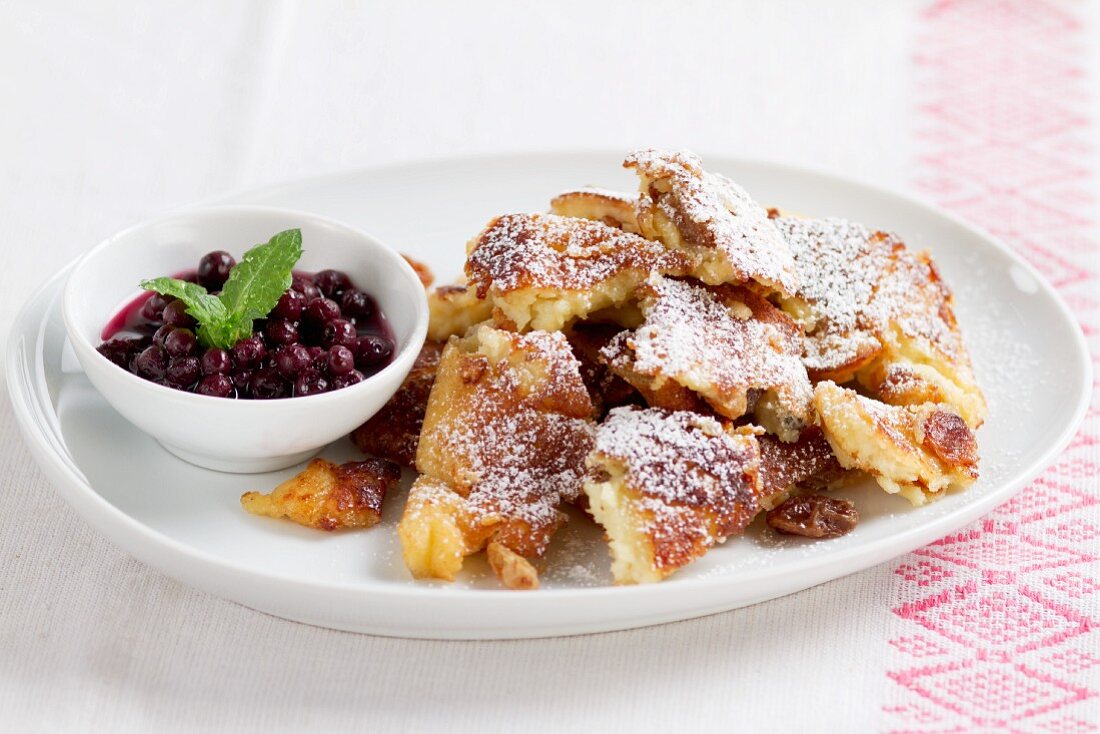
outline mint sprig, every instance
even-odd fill
[[[275,306],[292,281],[292,269],[302,255],[301,229],[291,229],[274,235],[267,243],[256,246],[246,252],[239,263],[233,267],[220,293],[216,296],[211,294],[202,286],[175,278],[163,277],[142,281],[140,287],[182,300],[186,306],[186,312],[198,321],[197,337],[204,346],[229,349],[238,341],[252,335],[253,320],[265,317]]]

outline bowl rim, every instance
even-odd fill
[[[271,412],[289,405],[302,406],[304,400],[317,407],[330,406],[337,400],[346,400],[365,394],[381,382],[380,378],[402,370],[408,373],[426,338],[429,318],[426,291],[419,277],[405,258],[382,240],[341,220],[307,211],[286,207],[244,204],[211,204],[181,210],[177,209],[149,218],[116,232],[100,241],[76,261],[66,279],[63,292],[61,310],[67,335],[78,357],[91,353],[116,369],[119,378],[153,398],[195,407],[237,405],[239,410],[253,412]],[[358,384],[314,395],[258,400],[229,399],[179,390],[146,380],[109,362],[76,324],[75,307],[76,289],[73,283],[77,275],[91,262],[104,255],[118,240],[163,223],[214,214],[229,215],[233,213],[246,216],[252,214],[281,215],[306,219],[343,230],[359,239],[392,261],[413,292],[419,295],[414,301],[416,310],[414,322],[407,343],[396,352],[390,363]]]

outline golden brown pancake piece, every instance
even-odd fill
[[[375,459],[338,465],[317,457],[311,461],[303,471],[275,488],[271,493],[247,492],[239,498],[242,506],[248,513],[276,518],[287,518],[301,525],[328,531],[343,528],[364,528],[373,526],[380,521],[383,501],[387,492],[393,489],[401,477],[401,468],[391,461]]]
[[[472,326],[489,320],[492,315],[492,305],[490,301],[478,298],[475,290],[463,284],[440,286],[428,292],[429,317],[428,340],[443,343],[451,336],[463,336]]]
[[[769,510],[785,500],[793,489],[817,490],[833,486],[844,481],[849,473],[839,463],[821,429],[816,426],[808,426],[795,442],[785,442],[770,434],[762,433],[757,435],[761,456],[759,491],[761,508]]]
[[[590,471],[584,487],[592,515],[604,528],[610,540],[613,576],[617,584],[656,582],[706,553],[710,547],[743,530],[758,510],[757,485],[761,454],[754,436],[728,430],[718,420],[691,413],[626,407],[613,410],[597,430],[596,445],[587,461]]]
[[[673,384],[702,398],[716,412],[730,419],[739,418],[764,403],[769,409],[758,413],[758,420],[786,440],[794,441],[812,418],[812,388],[801,358],[801,332],[790,318],[750,290],[734,286],[707,286],[694,282],[654,276],[636,291],[645,320],[638,329],[620,334],[600,353],[612,368],[645,394]]]
[[[978,457],[976,439],[965,421],[948,405],[929,403],[918,406],[895,406],[886,404],[826,381],[815,386],[815,403],[823,431],[842,466],[867,472],[889,493],[899,493],[917,506],[942,496],[949,487],[970,485],[977,477]]]
[[[409,374],[391,399],[371,418],[352,433],[351,439],[363,452],[394,461],[409,468],[414,467],[419,436],[443,346],[437,342],[425,342]]]
[[[918,405],[929,402],[952,404],[972,428],[982,424],[986,410],[985,400],[977,384],[953,313],[953,298],[927,252],[913,253],[895,236],[840,219],[812,220],[780,217],[776,222],[791,247],[798,268],[800,285],[793,298],[783,300],[783,308],[805,326],[804,359],[812,379],[846,382],[855,377],[873,396],[894,405]]]
[[[531,332],[523,335],[480,326],[463,339],[453,338],[444,349],[420,434],[416,465],[423,475],[415,486],[399,529],[406,561],[414,575],[453,578],[465,556],[494,541],[526,559],[541,558],[553,533],[565,518],[558,509],[562,502],[572,501],[580,494],[585,458],[593,443],[592,405],[568,342],[562,333]],[[463,538],[458,559],[453,541],[436,543],[435,534],[447,526]]]
[[[690,152],[643,149],[628,155],[623,166],[634,169],[640,179],[640,194],[637,204],[638,227],[645,237],[660,241],[671,250],[685,252],[692,260],[692,275],[711,285],[757,283],[765,290],[787,295],[797,290],[798,279],[792,255],[786,243],[764,209],[739,186],[724,176],[705,171],[699,158]]]
[[[610,226],[635,234],[639,233],[635,208],[636,196],[597,187],[583,187],[562,192],[551,200],[551,213],[561,216],[583,218],[602,222]]]
[[[607,324],[585,323],[576,325],[566,334],[579,364],[580,374],[595,407],[597,416],[601,416],[614,407],[639,402],[641,398],[637,390],[619,376],[610,371],[608,367],[600,361],[599,353],[622,329],[616,326]]]
[[[687,266],[682,255],[668,251],[659,244],[595,221],[547,214],[513,214],[495,218],[470,244],[466,264],[466,274],[478,297],[492,301],[494,318],[499,326],[519,331],[534,330],[558,331],[575,319],[582,319],[596,311],[622,305],[630,298],[636,286],[654,272],[682,273]]]

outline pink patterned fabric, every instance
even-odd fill
[[[986,519],[903,558],[895,568],[894,630],[890,640],[885,730],[892,732],[1096,732],[1096,698],[1100,693],[1100,412],[1095,400],[1083,428],[1059,461],[1033,484]],[[924,9],[917,41],[919,186],[944,205],[993,232],[1023,253],[1060,291],[1080,319],[1095,356],[1100,340],[1100,247],[1093,187],[1098,183],[1088,138],[1093,132],[1092,81],[1087,73],[1083,4],[994,0],[943,0]]]

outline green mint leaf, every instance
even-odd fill
[[[250,249],[232,270],[219,296],[210,295],[202,286],[178,279],[164,277],[141,281],[142,288],[179,299],[187,306],[186,312],[199,322],[196,329],[197,337],[204,346],[228,349],[239,341],[252,335],[253,321],[266,316],[275,306],[282,295],[291,284],[293,267],[302,255],[302,241],[300,228],[277,233],[266,243]]]
[[[209,347],[216,347],[228,350],[241,339],[251,336],[251,321],[246,332],[242,334],[233,320],[218,320],[205,323],[200,322],[196,329],[196,335],[202,344]]]
[[[302,239],[300,229],[291,229],[274,235],[267,243],[256,246],[246,252],[239,263],[232,269],[219,297],[226,310],[241,330],[246,326],[251,330],[251,320],[265,317],[275,306],[284,292],[290,287],[292,279],[292,269],[302,255]]]
[[[174,278],[162,277],[140,282],[142,289],[154,291],[162,295],[174,297],[184,302],[187,313],[199,322],[198,336],[205,346],[217,346],[221,348],[230,348],[234,342],[226,342],[223,326],[228,320],[229,315],[225,306],[216,296],[209,294],[205,288],[194,283]]]

